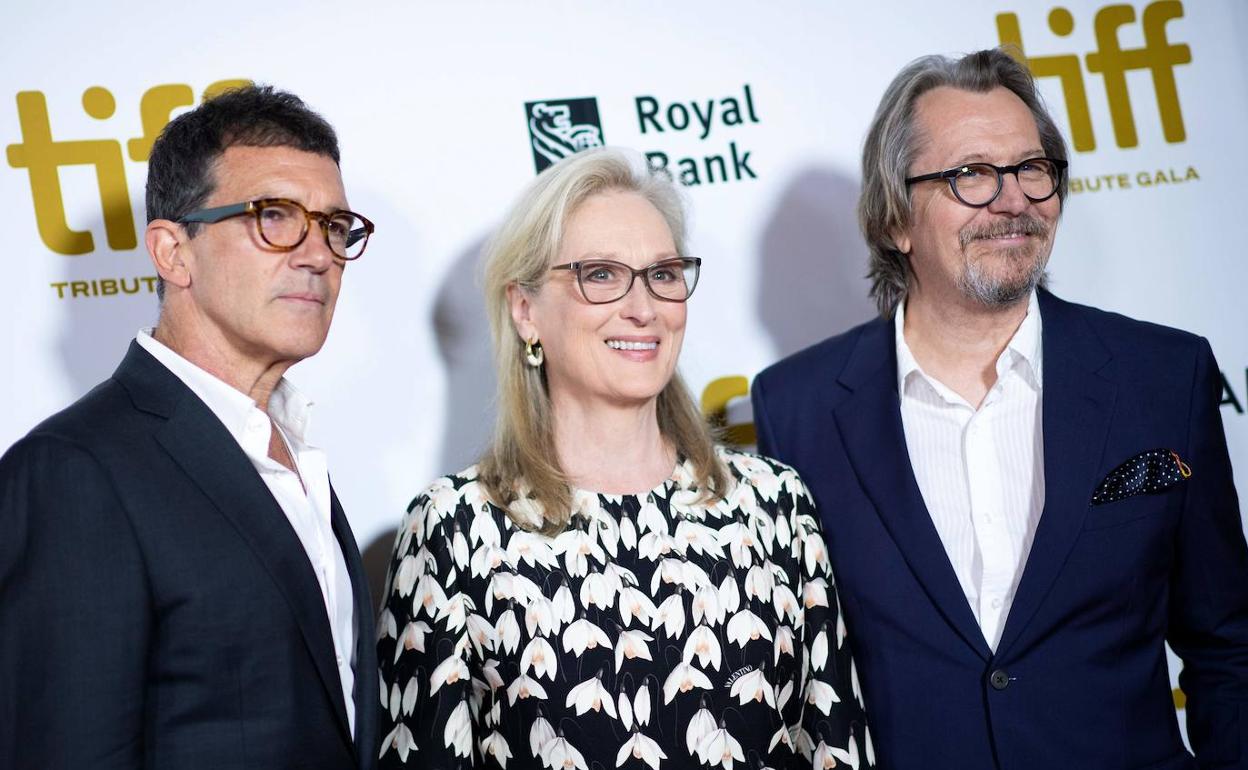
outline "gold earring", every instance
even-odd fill
[[[532,342],[525,340],[525,357],[527,364],[535,368],[540,367],[544,361],[544,351],[539,341],[535,339]]]

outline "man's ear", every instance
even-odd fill
[[[507,297],[514,326],[518,334],[526,341],[540,340],[540,335],[534,315],[534,307],[532,298],[527,290],[513,282],[507,286]]]
[[[190,242],[183,226],[169,220],[155,219],[148,224],[145,231],[145,243],[148,253],[157,272],[167,285],[187,288],[192,281],[188,261],[191,249]]]
[[[909,228],[895,230],[890,235],[896,250],[902,254],[907,256],[911,253],[912,243],[909,233]]]

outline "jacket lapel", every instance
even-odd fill
[[[998,647],[998,656],[1005,654],[1018,639],[1052,585],[1083,526],[1098,475],[1116,400],[1116,385],[1096,373],[1110,360],[1110,354],[1075,307],[1041,290],[1039,300],[1042,323],[1043,390],[1042,415],[1045,502],[1030,553]]]
[[[331,524],[347,565],[353,594],[356,622],[356,651],[354,667],[354,690],[356,734],[354,744],[361,768],[371,768],[376,760],[378,691],[378,669],[376,657],[376,636],[374,628],[374,609],[361,556],[343,509],[331,485]]]
[[[292,610],[311,658],[336,711],[344,737],[352,743],[340,679],[336,668],[334,646],[319,584],[302,546],[281,509],[241,448],[214,414],[182,382],[134,342],[114,377],[124,384],[138,408],[167,417],[167,422],[156,431],[155,438],[235,529],[270,575]]]
[[[986,660],[992,657],[922,498],[909,458],[902,421],[896,379],[896,356],[892,322],[880,321],[865,329],[838,380],[853,393],[836,407],[833,414],[843,439],[849,461],[864,490],[919,583],[943,617],[977,654]]]

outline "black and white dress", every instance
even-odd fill
[[[523,530],[487,500],[473,468],[438,480],[412,502],[398,535],[378,627],[385,737],[380,754],[382,767],[459,768],[696,768],[873,767],[874,755],[819,520],[805,486],[791,468],[757,456],[720,449],[734,483],[726,500],[701,505],[690,465],[681,462],[663,485],[641,495],[610,495],[577,491],[570,528],[553,538]],[[522,499],[512,511],[538,519],[532,502]]]

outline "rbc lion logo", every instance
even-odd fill
[[[536,171],[540,172],[554,163],[584,149],[603,146],[604,142],[596,98],[583,98],[529,102],[525,106]]]

